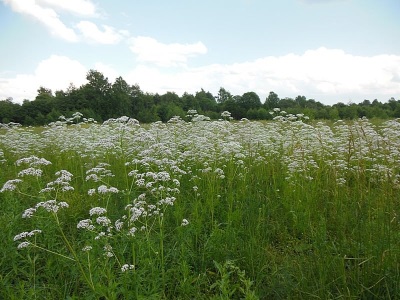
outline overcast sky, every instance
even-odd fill
[[[235,96],[251,91],[257,92],[263,102],[271,90],[282,98],[303,95],[326,104],[354,102],[377,99],[383,102],[392,97],[400,100],[400,0],[144,0],[108,1],[102,0],[0,0],[0,101],[10,97],[20,103],[25,99],[34,100],[40,86],[56,90],[66,90],[71,82],[78,87],[86,82],[86,72],[91,69],[100,70],[112,83],[116,77],[121,76],[130,84],[138,84],[144,92],[159,93],[173,91],[180,95],[184,92],[194,93],[203,89],[217,95],[219,88],[223,87]]]

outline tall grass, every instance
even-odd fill
[[[291,116],[282,116],[271,122],[185,122],[176,118],[166,124],[158,123],[142,126],[134,120],[124,117],[101,124],[80,121],[80,115],[70,125],[67,121],[40,128],[23,128],[11,126],[0,127],[0,224],[1,228],[0,299],[283,299],[395,299],[400,297],[400,236],[399,232],[400,122],[395,119],[375,126],[365,118],[348,124],[341,121],[328,125],[323,123],[309,124]]]

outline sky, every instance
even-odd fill
[[[330,105],[337,103],[359,103],[366,99],[385,102],[392,97],[400,101],[400,0],[167,0],[126,1],[86,0],[0,0],[0,101],[12,96],[14,102],[21,103],[25,99],[34,100],[40,86],[53,90],[67,90],[71,83],[78,87],[86,83],[86,74],[91,69],[99,71],[112,83],[120,75],[129,85],[138,84],[143,92],[164,94],[169,91],[181,95],[185,92],[193,94],[203,89],[216,96],[221,86],[233,95],[241,95],[247,92],[256,92],[263,103],[271,90],[281,98],[302,96]]]

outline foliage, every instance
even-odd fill
[[[199,113],[216,120],[222,111],[229,111],[234,119],[239,120],[243,118],[254,120],[267,120],[271,119],[267,112],[275,108],[279,108],[293,114],[306,114],[312,119],[320,119],[331,120],[346,119],[353,120],[361,117],[387,119],[400,117],[400,100],[390,99],[385,104],[375,100],[365,100],[359,104],[339,102],[333,106],[325,105],[312,99],[299,95],[293,99],[288,97],[280,99],[276,93],[271,91],[263,103],[257,94],[253,91],[247,92],[242,95],[233,95],[221,86],[216,97],[202,89],[194,94],[184,93],[181,97],[171,91],[161,95],[142,92],[138,85],[130,85],[121,77],[116,78],[115,83],[111,83],[100,71],[90,70],[87,75],[87,83],[77,88],[71,84],[66,91],[61,90],[53,92],[43,86],[38,89],[38,94],[33,101],[25,100],[22,105],[14,103],[11,97],[0,101],[0,123],[16,122],[25,125],[42,125],[56,121],[58,115],[70,115],[76,111],[85,112],[85,116],[101,122],[124,115],[137,119],[141,122],[148,123],[160,120],[166,122],[175,115],[183,118],[188,110],[197,110]]]
[[[209,121],[195,111],[190,112],[193,121],[187,122],[177,117],[168,121],[141,125],[137,120],[126,117],[112,118],[101,124],[79,113],[42,127],[22,127],[16,123],[0,127],[0,223],[1,227],[0,299],[308,299],[312,298],[381,299],[396,299],[400,297],[399,249],[400,235],[398,190],[400,185],[400,120],[390,120],[376,124],[364,118],[353,121],[312,122],[300,114],[294,115],[275,108],[271,122],[229,121],[230,113],[225,111],[220,115],[227,121]]]

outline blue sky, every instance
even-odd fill
[[[144,92],[159,93],[173,91],[180,95],[184,92],[194,93],[202,88],[216,95],[221,86],[236,96],[251,91],[257,92],[263,102],[270,91],[274,91],[282,98],[303,95],[326,104],[359,102],[365,99],[386,101],[391,97],[400,98],[400,0],[392,0],[171,0],[121,1],[89,0],[0,0],[0,42],[0,100],[11,96],[17,102],[34,99],[40,86],[56,90],[66,90],[71,82],[78,87],[86,82],[85,76],[89,69],[95,69],[103,73],[111,82],[120,75],[130,84],[138,84]]]

